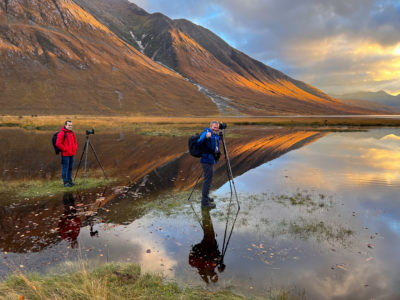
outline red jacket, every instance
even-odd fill
[[[74,132],[63,127],[60,132],[57,136],[56,147],[58,147],[61,151],[61,155],[64,156],[74,156],[76,155],[77,147],[77,142],[76,137]],[[64,136],[66,133],[66,137],[64,141]]]
[[[75,217],[71,219],[67,217],[63,217],[59,220],[59,224],[58,225],[60,234],[63,240],[71,240],[73,241],[76,240],[79,235],[80,231],[81,224],[81,220],[79,217],[75,216]]]

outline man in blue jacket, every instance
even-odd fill
[[[212,121],[209,128],[205,128],[205,129],[198,140],[198,142],[204,150],[202,154],[200,162],[202,166],[204,176],[204,180],[202,190],[202,200],[201,204],[202,208],[207,208],[211,209],[216,207],[216,206],[212,198],[209,198],[209,193],[212,180],[214,172],[214,166],[217,162],[215,156],[216,158],[217,153],[220,153],[219,134],[219,123],[216,121]]]

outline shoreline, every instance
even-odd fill
[[[400,126],[400,115],[337,115],[333,116],[323,115],[316,115],[302,116],[298,115],[290,116],[238,116],[240,117],[226,116],[192,117],[170,117],[148,116],[105,116],[83,115],[53,115],[39,116],[35,115],[17,116],[8,115],[4,116],[0,116],[0,127],[19,127],[27,129],[36,129],[38,130],[60,128],[66,119],[70,119],[74,122],[74,126],[83,127],[88,127],[117,128],[135,125],[153,124],[158,125],[194,125],[207,123],[214,119],[232,125],[256,125],[287,126],[291,127],[298,126],[309,126],[313,127],[320,126],[328,127],[333,126],[349,126],[353,127],[360,126],[374,126],[379,127],[384,126],[395,127]]]

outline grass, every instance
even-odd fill
[[[170,282],[166,282],[160,275],[142,274],[139,266],[131,264],[107,264],[89,272],[83,266],[80,271],[59,275],[48,275],[30,274],[26,275],[22,273],[10,276],[4,281],[0,283],[0,295],[1,299],[9,300],[13,299],[27,299],[31,300],[38,299],[86,299],[90,300],[99,299],[221,299],[251,299],[237,295],[227,291],[211,292],[207,290],[188,288],[180,288],[176,283]],[[281,295],[284,296],[275,299],[289,299],[285,292]]]
[[[272,200],[283,205],[287,207],[288,205],[295,206],[303,206],[307,207],[309,212],[316,210],[319,208],[323,208],[328,206],[332,206],[333,202],[332,196],[328,196],[321,194],[317,195],[313,195],[305,191],[303,192],[297,192],[291,195],[276,195],[272,194],[270,197]]]
[[[210,119],[192,118],[166,118],[114,117],[107,117],[77,116],[73,117],[61,116],[41,116],[43,117],[33,116],[16,117],[10,116],[0,116],[0,127],[15,127],[27,130],[56,131],[60,129],[63,124],[64,120],[69,119],[73,120],[74,130],[83,132],[87,129],[94,128],[96,132],[101,132],[113,130],[117,130],[132,131],[144,136],[169,136],[178,137],[183,136],[187,137],[195,133],[201,133],[201,131],[209,123]],[[233,138],[241,137],[240,134],[230,132],[228,137]]]
[[[300,239],[305,240],[312,238],[314,238],[318,241],[338,241],[342,243],[342,244],[346,244],[348,238],[354,234],[352,230],[341,225],[333,226],[329,225],[322,221],[312,220],[301,217],[296,218],[298,219],[288,222],[285,220],[279,222],[278,226],[273,232],[273,236],[278,236],[288,234]]]
[[[207,124],[213,119],[227,123],[229,127],[233,125],[267,125],[291,127],[299,127],[303,126],[312,127],[322,127],[326,130],[342,130],[333,127],[354,126],[360,126],[364,127],[375,126],[400,126],[400,118],[390,118],[356,117],[315,117],[311,116],[301,117],[278,116],[274,117],[225,117],[219,116],[197,117],[162,117],[114,116],[66,115],[59,115],[39,116],[35,115],[29,116],[16,116],[6,115],[0,117],[0,127],[18,127],[33,130],[58,130],[66,119],[72,119],[75,130],[94,128],[99,129],[108,128],[115,128],[134,129],[140,127],[151,127],[156,125],[159,134],[166,130],[168,126],[175,127],[176,133],[180,135],[180,130],[193,126],[194,129]],[[153,134],[148,130],[144,130],[143,134]],[[325,120],[327,120],[327,126],[325,126]],[[158,127],[166,127],[166,129],[160,128]]]
[[[60,194],[66,192],[70,192],[82,190],[83,180],[84,179],[80,178],[75,181],[76,185],[73,187],[63,187],[62,180],[52,180],[48,181],[44,180],[16,181],[0,181],[0,193],[11,194],[19,198],[30,198],[46,196]],[[86,178],[85,183],[85,189],[92,189],[98,187],[103,187],[108,185],[115,181],[115,179],[91,178]]]
[[[178,136],[186,137],[190,136],[196,133],[200,133],[207,124],[199,124],[195,125],[189,124],[161,124],[154,123],[156,124],[137,124],[125,129],[133,129],[141,135],[148,136],[167,136],[180,137]],[[243,135],[236,133],[229,132],[229,138],[239,138],[243,136]]]
[[[143,202],[143,208],[147,211],[151,211],[156,214],[163,214],[167,216],[172,216],[177,214],[186,213],[191,213],[190,207],[186,207],[191,203],[195,206],[199,204],[200,200],[197,191],[196,195],[193,195],[189,202],[187,201],[190,193],[188,192],[176,192],[174,193],[158,195],[154,200]]]

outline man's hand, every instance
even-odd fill
[[[211,137],[211,132],[207,132],[206,135],[206,137],[207,139]]]

